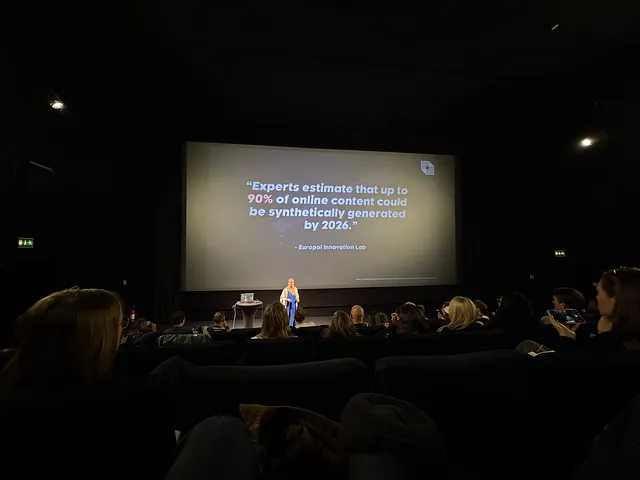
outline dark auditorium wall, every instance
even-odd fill
[[[460,159],[460,241],[462,285],[460,289],[368,289],[304,291],[303,305],[319,315],[353,303],[390,308],[411,298],[432,306],[460,291],[492,302],[503,289],[522,289],[548,305],[551,288],[559,284],[576,285],[588,293],[600,269],[621,264],[640,264],[634,233],[640,163],[636,161],[639,96],[636,45],[629,43],[625,51],[592,53],[598,66],[569,64],[533,77],[503,79],[471,98],[450,98],[445,110],[385,111],[374,90],[346,113],[339,102],[322,103],[322,116],[271,98],[253,98],[246,92],[229,99],[223,95],[237,79],[223,75],[198,80],[187,76],[190,66],[168,45],[145,47],[114,31],[122,14],[85,10],[85,22],[57,29],[50,18],[77,13],[58,4],[17,25],[31,41],[20,46],[6,65],[19,72],[14,86],[6,74],[1,92],[17,92],[3,106],[16,112],[15,136],[3,128],[3,148],[19,168],[14,183],[14,169],[3,164],[1,172],[10,187],[10,228],[0,231],[7,267],[2,270],[3,285],[9,285],[7,319],[27,307],[29,303],[54,289],[76,285],[109,288],[120,291],[128,305],[135,303],[139,313],[165,322],[175,308],[183,308],[198,318],[207,319],[213,309],[228,309],[240,292],[180,294],[180,275],[182,212],[182,142],[188,140],[312,147],[455,154]],[[605,141],[586,152],[575,149],[575,141],[583,135],[604,132]],[[47,89],[52,89],[70,104],[62,115],[47,108]],[[35,236],[38,247],[32,251],[15,251],[15,236]],[[29,159],[52,165],[57,175],[49,176],[29,166]],[[343,66],[328,61],[318,67],[337,74]],[[364,66],[352,65],[363,76],[379,73]],[[567,259],[552,258],[556,247],[568,251]],[[89,53],[79,51],[78,38],[93,46]],[[277,297],[277,292],[259,293],[264,301]],[[309,96],[330,91],[309,89]],[[208,102],[197,97],[210,91]]]

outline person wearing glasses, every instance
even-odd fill
[[[597,334],[589,340],[589,348],[601,352],[615,352],[629,350],[640,350],[640,269],[632,267],[625,267],[611,270],[604,273],[596,286],[597,290],[597,295],[596,299],[601,317],[597,326]],[[559,322],[550,315],[550,322],[558,332],[560,336],[569,340],[566,345],[576,344],[576,332],[580,324],[570,327]]]

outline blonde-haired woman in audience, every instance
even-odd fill
[[[20,317],[16,333],[17,347],[14,355],[0,374],[0,389],[10,392],[44,392],[84,386],[103,380],[108,376],[117,353],[121,336],[122,306],[118,295],[104,290],[73,288],[56,292],[38,301]]]
[[[476,321],[481,315],[473,301],[466,297],[456,296],[451,301],[449,305],[449,311],[450,323],[439,328],[437,332],[460,331],[478,331],[483,329],[485,327],[480,323]]]
[[[280,302],[273,302],[264,309],[262,327],[260,333],[251,339],[277,339],[288,338],[292,336],[290,328],[288,324],[289,320],[285,307]]]

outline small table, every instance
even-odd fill
[[[255,316],[258,309],[262,306],[262,301],[256,300],[252,302],[237,302],[236,305],[241,311],[243,315],[243,328],[253,328],[254,324]]]

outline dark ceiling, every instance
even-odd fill
[[[611,90],[612,78],[638,60],[640,5],[625,1],[592,2],[570,1],[489,2],[457,1],[412,10],[392,5],[378,8],[363,4],[338,8],[310,7],[283,10],[263,2],[230,2],[231,7],[204,1],[184,2],[133,1],[69,7],[57,3],[49,9],[29,9],[20,14],[14,59],[22,79],[35,88],[53,88],[78,115],[118,118],[121,123],[137,122],[173,130],[181,137],[212,137],[241,128],[330,129],[377,132],[410,131],[417,135],[454,137],[456,143],[464,142],[464,131],[512,123],[511,115],[548,118],[549,111],[584,113],[616,92]]]

